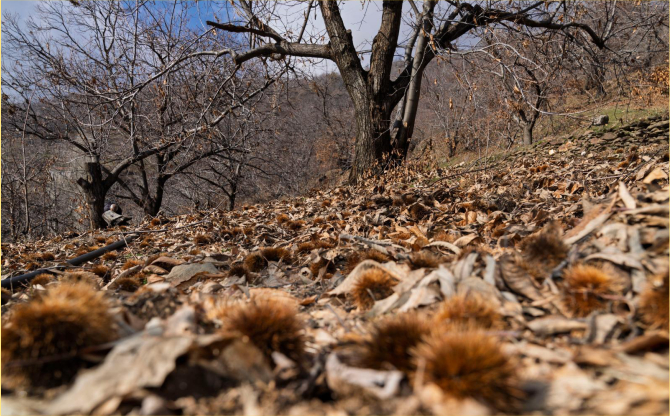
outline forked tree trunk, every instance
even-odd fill
[[[534,21],[528,13],[540,4],[534,5],[518,13],[459,2],[447,17],[442,18],[438,29],[433,31],[432,15],[436,1],[427,0],[420,15],[413,3],[421,28],[414,58],[410,59],[412,51],[412,42],[417,39],[413,34],[406,48],[405,67],[395,81],[391,81],[394,56],[397,48],[403,10],[401,1],[382,1],[382,22],[372,44],[369,69],[365,70],[354,44],[351,30],[346,30],[337,1],[319,1],[319,6],[329,39],[327,44],[308,44],[289,40],[260,20],[253,12],[251,3],[241,2],[240,8],[250,20],[246,26],[206,22],[210,25],[231,32],[253,34],[275,40],[234,56],[237,65],[259,56],[270,57],[274,55],[325,58],[335,62],[354,105],[357,127],[354,159],[349,179],[353,184],[366,171],[393,154],[401,157],[405,156],[415,123],[421,88],[421,77],[426,66],[435,56],[434,48],[429,46],[429,40],[438,49],[450,48],[453,42],[474,28],[508,21],[521,26],[562,30],[575,26],[585,31],[600,49],[604,47],[603,41],[588,26],[573,22],[562,24],[551,20]],[[406,90],[407,98],[400,108],[398,121],[403,123],[395,123],[394,142],[390,141],[391,109],[400,102]]]

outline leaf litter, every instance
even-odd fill
[[[485,414],[497,413],[668,414],[668,119],[651,119],[608,132],[553,139],[491,159],[449,169],[422,169],[410,163],[353,187],[343,186],[230,211],[201,212],[143,223],[138,229],[148,231],[127,248],[73,269],[57,270],[33,284],[2,293],[3,413],[86,414]],[[4,278],[21,274],[38,263],[43,267],[63,265],[66,260],[117,240],[124,227],[95,233],[73,234],[21,244],[2,244]],[[101,294],[75,314],[59,301],[56,288],[68,285]],[[84,336],[52,337],[92,325],[107,325],[113,341],[102,344]],[[106,310],[104,322],[92,322],[89,310],[100,310],[102,304]],[[47,389],[35,381],[35,370],[43,369]],[[51,326],[37,324],[47,317]]]

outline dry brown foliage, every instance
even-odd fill
[[[641,295],[640,302],[640,309],[641,319],[647,324],[654,328],[668,329],[669,323],[669,300],[670,296],[668,280],[668,273],[667,272],[654,276],[649,280],[647,287]]]

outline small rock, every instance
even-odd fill
[[[594,126],[598,126],[607,125],[609,122],[609,117],[606,115],[601,115],[594,117],[593,124]]]

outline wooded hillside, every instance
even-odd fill
[[[126,248],[75,268],[53,270],[3,294],[3,411],[23,413],[262,414],[486,414],[490,413],[663,414],[668,412],[668,114],[610,130],[560,138],[459,166],[427,172],[409,166],[388,171],[382,180],[373,178],[356,187],[336,187],[297,198],[246,206],[234,211],[215,210],[176,217],[160,217],[140,225],[140,236]],[[116,240],[132,231],[123,228],[3,246],[4,273],[16,274],[39,267],[52,266]]]
[[[590,2],[462,1],[240,2],[85,1],[31,3],[29,17],[17,2],[2,6],[2,212],[1,327],[2,414],[291,414],[477,414],[669,414],[669,309],[668,2]]]

